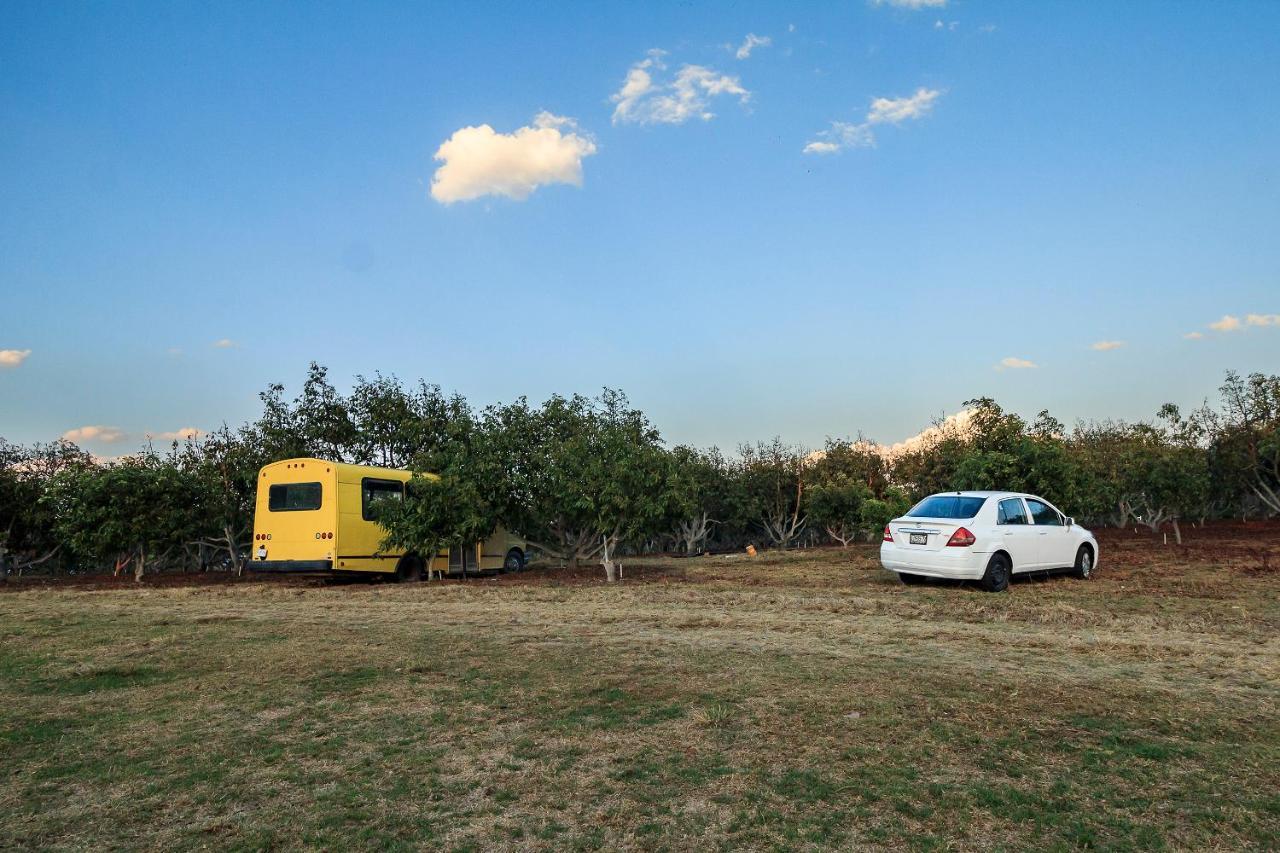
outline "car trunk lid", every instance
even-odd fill
[[[947,519],[913,518],[903,518],[892,521],[889,525],[895,544],[908,550],[931,551],[939,551],[946,547],[952,535],[962,524],[961,520]]]

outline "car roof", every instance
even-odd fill
[[[944,496],[981,497],[983,498],[998,497],[1038,497],[1027,493],[1007,491],[994,491],[969,490],[963,491],[940,492],[929,496],[931,497]]]

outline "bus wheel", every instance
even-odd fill
[[[397,582],[416,582],[422,580],[422,563],[415,557],[406,556],[400,560],[396,569],[395,576]]]
[[[524,565],[524,556],[522,551],[517,548],[513,548],[508,552],[504,561],[503,568],[504,572],[510,573],[523,571]]]

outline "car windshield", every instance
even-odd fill
[[[905,517],[952,519],[969,519],[974,517],[986,501],[984,497],[953,495],[934,495],[923,500],[907,513]]]

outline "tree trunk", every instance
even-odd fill
[[[610,559],[609,550],[609,541],[607,536],[603,536],[603,563],[606,573],[606,579],[608,583],[612,583],[616,581],[616,568],[614,562]]]
[[[1174,517],[1171,522],[1175,535],[1175,541],[1177,545],[1182,545],[1182,537],[1177,517]]]
[[[225,523],[223,529],[227,550],[232,562],[232,569],[237,577],[241,577],[244,570],[244,560],[240,552],[236,535],[232,525]]]
[[[828,526],[824,528],[830,538],[838,542],[842,548],[848,548],[854,534],[848,532],[847,528],[837,528]]]

